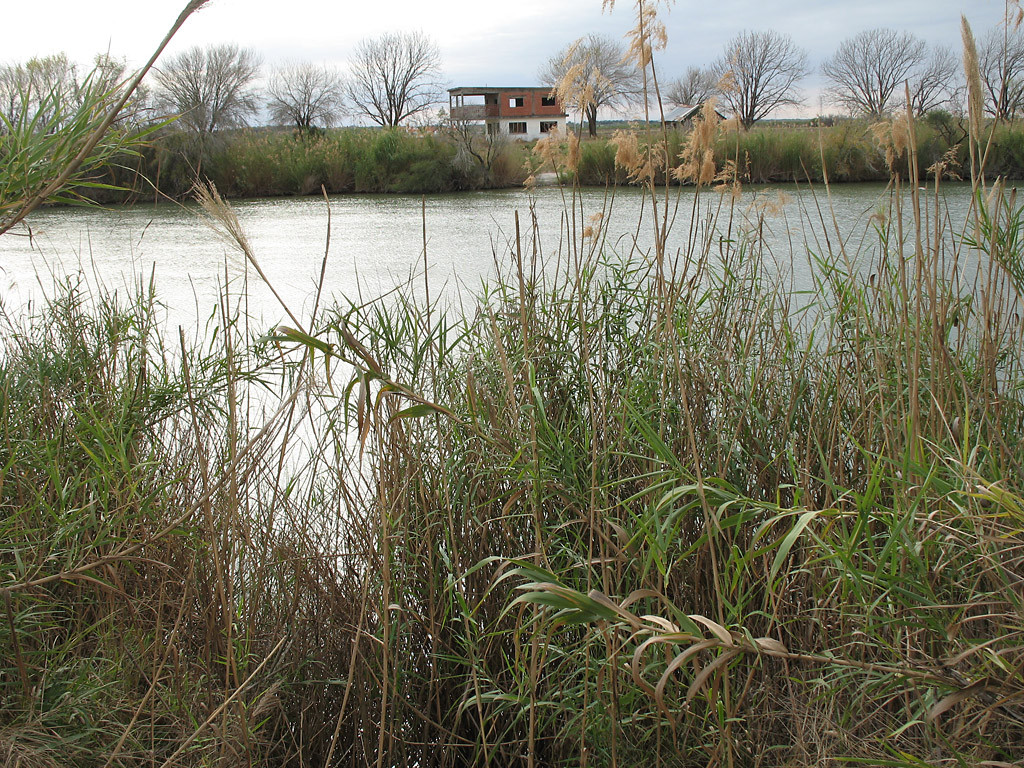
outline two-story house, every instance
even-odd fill
[[[488,133],[506,135],[514,139],[529,140],[542,138],[554,129],[564,133],[566,129],[566,113],[557,98],[549,87],[492,88],[486,87],[460,87],[449,89],[450,107],[449,112],[452,123],[464,123],[483,122]]]

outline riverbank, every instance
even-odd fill
[[[839,230],[824,246],[797,244],[816,266],[812,284],[795,294],[769,268],[762,226],[741,237],[722,196],[701,189],[683,248],[666,250],[664,229],[628,260],[603,247],[591,218],[534,237],[526,217],[487,293],[445,313],[412,283],[381,300],[326,306],[317,296],[268,333],[248,331],[245,292],[223,296],[205,331],[167,331],[147,290],[132,296],[71,286],[24,317],[7,318],[0,372],[0,754],[9,764],[38,766],[193,765],[763,765],[1013,763],[1024,740],[1020,593],[1024,569],[1024,341],[1018,316],[1024,285],[1021,218],[1009,191],[978,186],[975,210],[955,222],[932,218],[930,192],[907,204],[921,243],[899,243],[900,220],[878,216],[866,241]],[[259,264],[230,209],[208,199],[205,211],[243,259]],[[947,268],[969,244],[982,266],[975,281]],[[645,216],[636,227],[665,228],[660,216]],[[868,275],[850,266],[860,257],[878,266]],[[566,215],[579,207],[568,189]]]
[[[463,136],[439,129],[427,132],[399,130],[345,129],[304,137],[293,132],[268,129],[225,132],[201,142],[168,128],[142,147],[138,157],[124,158],[105,180],[131,191],[124,193],[98,192],[104,202],[150,199],[154,197],[187,198],[198,175],[212,181],[230,199],[320,194],[371,193],[419,194],[518,187],[538,172],[550,171],[534,143],[506,142],[489,146],[482,136]],[[732,161],[736,176],[742,183],[821,182],[827,177],[832,183],[888,181],[892,170],[908,177],[907,159],[899,157],[891,170],[886,162],[885,138],[867,122],[850,120],[827,126],[762,125],[747,131],[727,131],[717,138],[712,151],[718,168]],[[935,113],[915,125],[921,182],[926,178],[926,169],[944,161],[948,178],[968,177],[964,124],[945,113]],[[612,135],[582,140],[576,169],[561,171],[565,180],[591,186],[636,184],[637,180],[615,165],[617,146]],[[1024,129],[999,125],[993,132],[987,165],[991,175],[1014,179],[1024,178]],[[687,140],[685,131],[670,129],[666,134],[667,157],[678,158]],[[663,167],[657,169],[658,182],[666,181]],[[641,145],[650,139],[640,131]],[[669,173],[668,183],[678,183]],[[660,128],[653,137],[660,142]]]

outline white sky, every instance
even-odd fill
[[[342,68],[357,41],[389,31],[421,30],[439,42],[447,85],[528,85],[536,82],[536,73],[546,59],[577,37],[593,32],[619,37],[632,25],[633,0],[618,0],[612,13],[602,13],[600,0],[389,0],[385,3],[364,0],[214,0],[189,20],[172,43],[169,52],[193,46],[230,42],[255,49],[269,66],[288,60],[332,64]],[[1005,0],[683,0],[679,0],[667,16],[669,46],[657,59],[662,77],[670,80],[691,65],[705,65],[715,59],[728,39],[743,29],[773,29],[792,35],[796,43],[809,51],[811,65],[816,69],[844,38],[880,25],[911,32],[933,43],[946,43],[959,50],[959,23],[961,12],[967,16],[978,36],[1002,20]],[[0,36],[0,63],[11,63],[62,51],[83,64],[95,54],[107,51],[138,66],[146,59],[185,4],[185,0],[1,0],[3,26]],[[804,83],[808,112],[817,112],[816,94],[821,79],[814,75]]]

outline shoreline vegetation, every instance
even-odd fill
[[[508,142],[489,147],[481,136],[457,136],[439,129],[428,132],[403,129],[348,128],[311,135],[278,129],[245,129],[221,132],[199,147],[189,135],[166,127],[137,149],[138,155],[115,162],[102,181],[123,190],[100,190],[89,195],[104,204],[158,198],[184,199],[191,195],[197,174],[213,182],[225,198],[256,198],[320,194],[369,193],[423,194],[521,187],[543,164],[534,143]],[[876,135],[881,123],[844,119],[827,126],[760,124],[747,131],[724,131],[712,149],[719,167],[732,160],[742,183],[824,182],[826,173],[830,183],[887,182],[891,176],[884,145]],[[965,125],[947,113],[935,112],[918,122],[919,183],[928,180],[926,169],[942,161],[947,178],[968,177]],[[617,137],[630,129],[627,124],[596,139],[582,139],[578,166],[573,173],[560,172],[562,183],[595,186],[636,184],[615,162]],[[987,166],[993,175],[1012,180],[1024,178],[1024,127],[1000,126],[994,130]],[[669,155],[679,154],[687,140],[687,133],[673,129],[668,132]],[[907,179],[906,160],[898,159],[895,168]]]
[[[975,208],[951,240],[944,216],[931,217],[941,180],[908,201],[895,173],[891,215],[865,223],[862,250],[811,252],[816,288],[796,299],[761,262],[758,235],[719,239],[733,221],[724,197],[699,184],[688,250],[606,257],[596,217],[540,250],[529,226],[487,294],[458,314],[404,292],[359,305],[321,303],[267,333],[247,327],[244,295],[224,295],[206,330],[170,335],[158,325],[153,285],[128,298],[71,282],[29,317],[6,317],[0,375],[1,510],[0,759],[5,767],[254,765],[757,766],[1012,764],[1024,739],[1024,601],[1024,459],[1023,218],[1011,190],[976,183]],[[209,221],[256,266],[230,206],[209,188],[199,198]],[[624,173],[644,174],[644,155],[633,155]],[[950,268],[978,257],[977,273]]]
[[[601,215],[582,216],[576,185],[566,188],[563,227],[540,234],[526,212],[508,211],[516,226],[505,271],[459,310],[443,307],[428,282],[373,300],[315,295],[306,313],[282,305],[282,325],[251,328],[244,293],[224,293],[205,328],[161,328],[154,286],[141,279],[133,296],[72,281],[22,315],[0,317],[0,764],[3,768],[396,767],[627,768],[805,768],[856,764],[897,768],[1019,765],[1024,716],[1024,209],[991,162],[1001,162],[982,120],[976,45],[964,21],[970,134],[960,146],[974,201],[963,221],[943,209],[942,187],[958,157],[928,155],[928,127],[908,113],[875,129],[892,196],[853,232],[840,230],[823,200],[790,257],[813,265],[814,287],[795,295],[771,268],[761,226],[739,227],[734,202],[751,162],[708,107],[681,145],[631,133],[590,150],[570,138],[537,145],[531,170],[578,175],[588,151],[643,191],[652,246],[612,255]],[[23,164],[0,165],[0,236],[45,200],[61,199],[123,148],[98,109],[53,132],[23,131]],[[207,223],[262,277],[240,221],[212,184],[192,187]],[[437,147],[419,156],[399,134],[367,138],[368,173],[407,168],[429,179]],[[667,249],[674,194],[661,180],[695,185],[685,247]],[[633,34],[642,66],[660,38],[642,13]],[[216,180],[211,154],[201,173]]]

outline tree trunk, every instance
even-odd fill
[[[591,138],[597,138],[597,106],[592,104],[586,107],[585,111],[588,124],[588,131]]]

